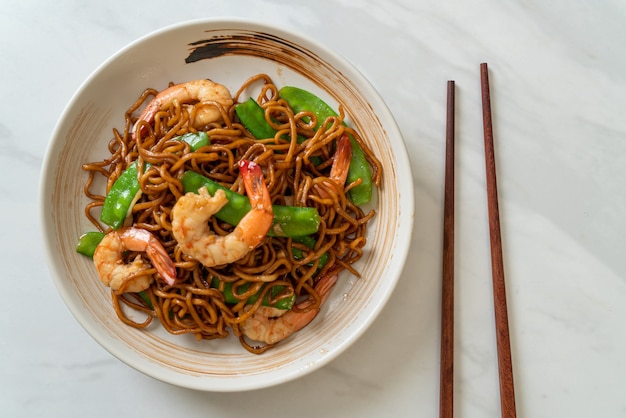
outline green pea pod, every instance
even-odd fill
[[[367,160],[363,150],[354,138],[350,136],[352,148],[352,155],[347,178],[348,183],[361,179],[361,183],[350,190],[349,195],[354,204],[358,206],[368,203],[371,199],[373,190],[372,175],[372,168]],[[339,114],[321,99],[312,93],[296,87],[290,86],[284,86],[279,91],[279,96],[286,101],[295,113],[306,111],[316,115],[317,122],[316,129],[320,127],[328,117],[335,116]]]
[[[200,148],[204,146],[209,145],[210,141],[207,133],[202,131],[197,132],[190,132],[178,137],[173,138],[188,143],[192,152],[196,151]]]
[[[278,296],[285,288],[285,286],[280,286],[273,286],[267,294],[263,298],[262,305],[272,307],[283,310],[288,310],[292,308],[295,302],[295,294],[288,297],[281,298],[272,305],[270,301]],[[232,290],[233,282],[223,282],[222,291],[224,295],[226,303],[233,304],[240,302],[240,299],[236,298]],[[249,297],[246,303],[249,304],[254,304],[264,289],[265,285],[255,294]],[[219,289],[222,283],[218,278],[214,277],[212,280],[212,287]],[[237,288],[239,292],[245,292],[249,288],[250,284],[243,284]]]
[[[290,206],[272,205],[274,216],[273,223],[267,235],[279,237],[290,237],[306,235],[310,235],[318,231],[320,223],[320,218],[319,214],[315,208]],[[223,189],[228,200],[227,204],[215,214],[217,218],[232,225],[237,225],[240,221],[251,209],[251,205],[249,200],[246,196],[238,194],[223,186],[193,171],[187,171],[181,176],[184,192],[196,192],[205,185],[210,195],[213,195],[217,189]]]
[[[105,235],[103,232],[96,231],[92,231],[84,234],[80,236],[78,243],[75,250],[79,253],[92,258],[96,248]]]
[[[316,241],[313,237],[309,236],[301,236],[299,237],[293,237],[292,240],[305,245],[312,249],[315,247]],[[320,256],[318,266],[318,270],[324,267],[327,263],[329,259],[329,255],[325,252]],[[294,258],[299,259],[304,258],[304,254],[302,250],[298,249],[299,248],[292,247],[292,251]],[[312,266],[312,263],[308,264]]]
[[[265,118],[265,111],[261,105],[256,102],[253,98],[249,98],[249,99],[235,106],[235,111],[241,122],[248,131],[257,139],[261,139],[274,138],[277,132],[267,121]]]
[[[141,193],[140,186],[137,174],[137,164],[134,160],[122,173],[114,183],[105,198],[100,217],[102,222],[114,229],[121,227],[125,219],[130,212],[133,204]]]
[[[154,309],[154,307],[150,298],[146,292],[145,291],[142,291],[138,292],[139,295],[144,302],[150,309]]]
[[[263,107],[252,98],[249,99],[235,106],[235,111],[244,127],[257,139],[261,139],[274,138],[277,132],[267,121],[265,118],[265,111]],[[310,161],[316,166],[322,163],[323,159],[318,156],[311,156]],[[298,135],[297,142],[301,143],[307,139],[305,137]]]

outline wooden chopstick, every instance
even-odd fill
[[[497,191],[495,155],[493,141],[492,120],[488,71],[487,63],[481,63],[480,68],[483,114],[483,118],[487,192],[491,251],[493,291],[499,376],[501,411],[502,417],[512,418],[516,416],[513,375],[509,331],[505,285]]]
[[[454,147],[455,123],[455,86],[454,81],[448,81],[447,88],[446,133],[446,146],[444,192],[443,252],[442,285],[441,329],[440,380],[440,418],[453,418],[453,387],[454,375],[453,371],[454,355],[454,169],[455,151]]]

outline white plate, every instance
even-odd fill
[[[326,364],[358,339],[385,305],[401,273],[410,243],[413,219],[413,186],[406,150],[395,121],[381,98],[365,78],[346,61],[326,48],[302,36],[249,21],[232,19],[187,22],[157,31],[129,45],[100,66],[78,89],[58,122],[47,151],[41,178],[41,214],[48,259],[55,284],[70,310],[91,336],[121,361],[150,376],[172,384],[201,390],[222,391],[240,391],[270,386],[300,377]],[[313,91],[334,107],[343,102],[350,121],[380,158],[384,167],[383,184],[371,206],[378,211],[368,231],[368,241],[364,256],[355,266],[363,274],[360,280],[345,272],[317,318],[309,326],[262,355],[253,355],[242,348],[236,338],[197,342],[193,336],[171,336],[155,321],[148,330],[137,330],[121,323],[112,308],[108,289],[101,285],[91,260],[76,253],[74,249],[78,237],[91,227],[82,212],[87,200],[82,191],[86,175],[81,169],[81,163],[103,158],[114,128],[123,129],[123,113],[147,86],[162,90],[170,81],[181,82],[201,78],[210,78],[229,87],[233,93],[249,76],[267,72],[279,86],[290,84]]]

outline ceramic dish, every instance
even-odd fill
[[[341,57],[311,40],[289,32],[249,21],[233,19],[193,21],[159,30],[129,45],[104,63],[80,86],[60,118],[51,139],[43,167],[41,182],[41,215],[50,270],[60,294],[75,317],[91,336],[107,350],[126,364],[150,376],[175,385],[202,390],[219,391],[240,391],[270,386],[300,377],[328,363],[357,340],[377,316],[389,298],[401,273],[410,242],[413,218],[413,190],[409,164],[402,138],[391,114],[381,98],[364,77]],[[192,336],[171,336],[156,321],[146,330],[138,330],[125,325],[118,319],[111,305],[109,290],[100,283],[91,260],[75,252],[75,245],[80,234],[91,228],[82,211],[87,200],[82,191],[86,175],[81,169],[81,163],[102,159],[114,128],[123,128],[123,113],[146,87],[162,88],[168,83],[210,78],[235,91],[249,76],[265,72],[279,85],[295,85],[315,92],[334,107],[343,102],[350,123],[358,130],[381,160],[384,168],[382,185],[371,205],[378,212],[368,231],[368,241],[364,256],[355,266],[363,275],[358,279],[345,272],[318,316],[309,326],[262,355],[251,354],[241,347],[237,339],[198,341]]]

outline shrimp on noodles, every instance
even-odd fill
[[[344,133],[337,142],[337,146],[333,158],[333,162],[329,176],[329,179],[333,181],[338,187],[343,187],[346,181],[350,164],[352,153],[351,143],[349,137]],[[321,187],[316,187],[317,191],[322,197],[326,198],[330,197],[328,192]]]
[[[230,234],[223,236],[216,235],[209,229],[208,220],[225,205],[228,201],[223,190],[217,190],[214,196],[210,196],[205,186],[197,194],[190,192],[179,198],[172,211],[172,233],[183,252],[208,267],[227,264],[239,260],[262,242],[272,224],[273,218],[272,204],[269,192],[266,187],[261,169],[256,163],[242,160],[239,164],[246,192],[253,208],[242,219]]]
[[[272,344],[278,343],[308,325],[318,314],[321,306],[330,294],[338,278],[338,273],[334,272],[329,272],[320,278],[315,287],[316,292],[320,295],[319,307],[308,309],[316,303],[314,296],[308,295],[306,299],[295,306],[296,311],[292,310],[287,311],[269,307],[261,306],[247,319],[241,323],[240,327],[244,335],[252,340]]]
[[[142,112],[139,117],[139,121],[152,122],[157,112],[174,101],[178,101],[180,104],[199,103],[217,103],[227,110],[234,103],[229,90],[223,85],[204,79],[187,82],[173,85],[158,93]],[[216,106],[202,106],[197,109],[193,124],[196,128],[221,120],[221,110]]]
[[[137,274],[151,267],[138,255],[131,263],[126,263],[123,259],[123,252],[128,251],[145,252],[162,279],[169,285],[173,285],[176,280],[176,269],[174,264],[158,239],[145,229],[131,227],[107,233],[96,248],[93,258],[95,266],[103,284],[110,287],[113,291],[138,292],[147,289],[150,285],[153,279],[152,275],[145,275]]]

